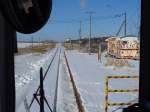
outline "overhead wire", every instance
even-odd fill
[[[93,17],[94,22],[96,19],[96,21],[100,20],[104,20],[116,18],[119,18],[123,16],[123,13],[119,14],[118,14],[107,16],[103,16]],[[54,20],[49,21],[49,23],[79,23],[81,19],[70,19],[58,20],[52,19]],[[82,19],[83,22],[89,21],[89,19],[87,18]]]

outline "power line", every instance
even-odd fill
[[[123,16],[123,13],[119,14],[116,14],[107,16],[103,16],[93,17],[92,20],[98,20],[96,21],[101,20],[105,20],[110,19],[119,18]],[[80,22],[80,19],[65,19],[63,20],[54,20],[48,21],[51,23],[76,23]],[[83,20],[82,18],[82,22],[86,22],[90,20],[88,18],[84,18]]]

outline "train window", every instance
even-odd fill
[[[138,107],[141,103],[143,108],[148,108],[145,104],[150,101],[145,98],[150,98],[145,87],[145,78],[140,69],[141,55],[142,43],[141,22],[141,7],[142,3],[141,0],[68,0],[47,0],[44,2],[40,0],[11,0],[2,0],[0,3],[1,8],[0,13],[0,36],[4,36],[0,40],[0,47],[3,51],[5,55],[0,56],[0,65],[8,66],[9,72],[7,75],[11,73],[15,74],[9,83],[9,85],[14,84],[9,91],[12,91],[12,104],[16,112],[32,112],[37,111],[44,112],[127,112],[134,112],[132,109]],[[3,87],[1,82],[5,82],[5,88],[9,88],[7,84],[9,77],[1,78],[5,76],[0,74],[0,91]],[[0,112],[1,112],[1,105],[2,103],[6,104],[5,99],[1,102],[2,97],[6,92],[0,93]],[[10,53],[12,62],[8,62]],[[1,34],[1,29],[8,30]],[[8,64],[3,63],[4,58]],[[7,68],[3,74],[7,73]],[[141,93],[141,88],[145,91]],[[4,39],[8,35],[9,38]],[[10,96],[11,92],[6,96]],[[0,73],[2,67],[0,66]],[[7,40],[9,44],[7,46]],[[138,112],[138,108],[135,112]],[[8,110],[2,112],[8,112]]]

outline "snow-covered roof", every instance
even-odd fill
[[[138,41],[138,38],[136,37],[125,37],[120,39],[123,41],[127,41],[131,40],[134,41]]]
[[[64,41],[70,41],[70,38],[68,38]]]
[[[120,37],[111,37],[109,38],[108,38],[104,41],[108,41],[112,39],[120,40]]]

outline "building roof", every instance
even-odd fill
[[[123,41],[129,41],[130,40],[135,41],[139,41],[138,38],[139,37],[128,37],[130,36],[122,38],[120,39]]]
[[[120,40],[120,37],[111,37],[107,39],[104,41],[114,40],[112,39],[119,40]]]

